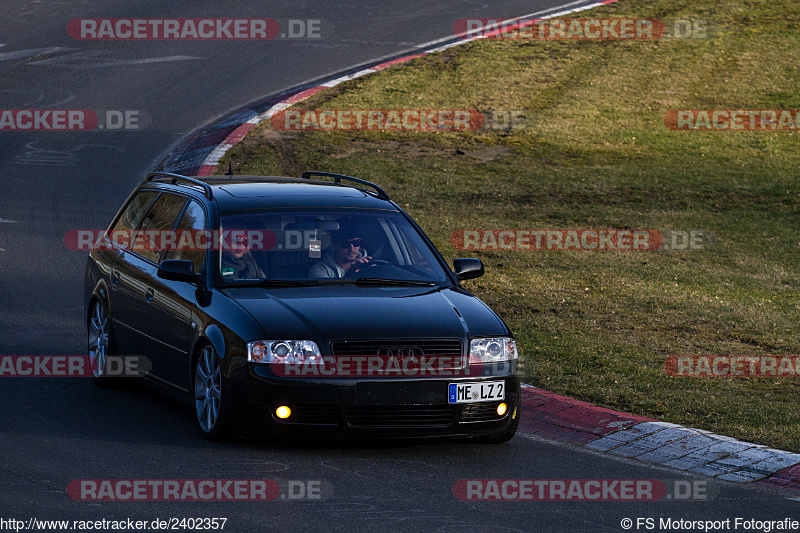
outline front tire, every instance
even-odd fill
[[[196,416],[203,436],[208,440],[217,441],[227,440],[232,434],[229,414],[224,396],[225,389],[223,376],[218,357],[212,345],[206,345],[201,350],[195,364],[194,375],[194,395]]]
[[[103,304],[99,301],[95,301],[92,310],[88,326],[88,355],[94,383],[99,387],[105,388],[116,384],[113,378],[107,377],[107,367],[111,336],[110,335],[110,323],[108,314]]]
[[[513,414],[516,415],[507,429],[499,433],[474,438],[471,442],[486,444],[499,444],[511,440],[515,434],[518,428],[520,416],[520,410],[517,408]]]

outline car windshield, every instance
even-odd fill
[[[221,249],[219,271],[224,282],[232,284],[259,283],[280,285],[313,284],[352,282],[358,284],[432,285],[449,281],[448,277],[439,261],[420,234],[401,213],[382,211],[344,212],[340,211],[286,212],[265,211],[230,214],[222,217],[219,236]]]

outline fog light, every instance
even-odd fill
[[[498,416],[502,416],[501,417],[505,415],[507,411],[507,404],[505,403],[500,403],[497,407],[497,412]]]
[[[287,406],[280,406],[275,410],[276,416],[280,419],[285,419],[290,417],[291,415],[291,409]]]

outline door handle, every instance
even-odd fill
[[[118,285],[120,281],[120,277],[118,271],[114,270],[112,270],[111,277],[111,281],[114,286]]]
[[[153,289],[148,287],[145,291],[145,298],[147,302],[152,302],[154,297],[154,291]]]

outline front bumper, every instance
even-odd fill
[[[343,437],[412,438],[491,435],[505,431],[519,415],[519,397],[520,383],[515,371],[511,374],[445,378],[341,378],[291,378],[275,376],[267,366],[248,365],[241,378],[231,388],[240,393],[232,414],[239,434],[277,437]],[[448,387],[452,382],[504,381],[506,390],[504,400],[457,404],[448,404]],[[283,404],[293,410],[289,419],[279,420],[274,411]],[[503,401],[509,407],[503,416],[497,415],[497,405]]]

